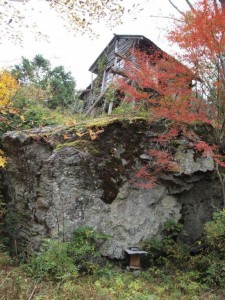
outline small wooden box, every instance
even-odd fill
[[[130,269],[141,269],[141,263],[140,259],[142,254],[146,254],[148,252],[140,250],[138,247],[130,247],[127,249],[125,249],[125,252],[128,253],[129,257],[130,257],[129,266]]]

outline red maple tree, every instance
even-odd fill
[[[183,61],[188,67],[160,50],[151,55],[138,51],[134,51],[132,61],[126,60],[124,70],[127,77],[118,79],[117,86],[125,95],[125,101],[131,101],[137,106],[147,106],[149,111],[149,120],[152,122],[160,119],[167,120],[164,132],[159,135],[155,140],[156,149],[148,152],[154,162],[150,167],[146,165],[135,176],[144,179],[142,186],[151,187],[157,182],[157,177],[161,171],[177,171],[176,162],[172,154],[167,152],[170,141],[182,137],[189,142],[188,146],[205,155],[210,155],[214,160],[218,176],[221,183],[225,206],[225,183],[220,168],[225,166],[222,146],[224,142],[225,132],[225,10],[214,0],[199,0],[186,12],[181,14],[180,20],[175,22],[176,28],[169,33],[169,40],[178,44],[183,51]],[[203,124],[206,131],[210,130],[212,134],[210,143],[203,140],[190,129],[195,124]],[[191,89],[195,80],[195,90]]]

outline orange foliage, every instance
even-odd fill
[[[218,153],[219,148],[215,145],[210,145],[204,141],[199,141],[199,142],[194,145],[196,146],[194,146],[197,151],[202,152],[203,156],[210,156],[214,159],[215,163],[219,165],[221,167],[225,168],[225,164],[224,159],[225,161],[225,156]]]
[[[169,33],[169,38],[172,42],[176,42],[185,53],[183,58],[190,66],[196,77],[200,79],[200,88],[202,92],[202,96],[207,100],[208,112],[210,117],[213,121],[212,123],[216,131],[217,143],[221,143],[225,135],[225,10],[215,5],[215,1],[211,0],[200,0],[195,3],[194,10],[189,11],[182,16],[181,22],[175,22],[175,28]]]
[[[179,139],[179,135],[190,141],[188,146],[193,148],[204,156],[209,155],[214,159],[215,163],[221,167],[225,167],[225,157],[220,147],[225,137],[225,10],[215,4],[214,0],[198,0],[192,9],[183,14],[180,19],[175,25],[175,29],[170,32],[169,37],[170,41],[175,42],[183,49],[183,59],[189,67],[188,68],[170,56],[159,51],[151,55],[138,51],[134,52],[132,61],[126,61],[124,71],[127,77],[118,79],[117,87],[125,96],[125,100],[135,103],[143,103],[149,107],[149,120],[152,122],[160,119],[169,120],[169,124],[163,133],[151,141],[156,143],[157,150],[152,150],[148,152],[154,161],[154,167],[150,164],[143,167],[137,174],[137,178],[143,177],[145,187],[154,186],[161,171],[174,171],[178,170],[172,155],[164,151],[172,140]],[[189,125],[198,123],[211,125],[214,140],[210,145],[202,140],[191,130]],[[197,82],[195,94],[191,89],[193,79]]]
[[[136,181],[134,181],[134,184],[142,188],[152,188],[156,185],[157,179],[157,175],[159,175],[154,173],[156,172],[150,172],[148,169],[150,168],[146,165],[142,167],[141,167],[139,171],[135,174],[135,177]],[[140,181],[138,180],[139,178],[140,180]]]
[[[149,165],[145,165],[142,167],[140,169],[135,175],[135,179],[134,184],[142,188],[150,188],[154,187],[157,183],[158,178],[159,178],[161,173],[163,172],[164,174],[168,172],[179,172],[180,169],[178,164],[174,161],[174,159],[171,154],[167,151],[155,150],[152,149],[147,152],[151,158],[151,164]]]
[[[216,59],[222,54],[224,54],[225,40],[225,13],[222,9],[218,9],[214,4],[214,0],[200,0],[196,3],[194,11],[188,11],[183,17],[182,22],[176,22],[176,26],[174,30],[171,31],[169,37],[171,41],[178,43],[180,47],[188,51],[187,57],[192,63],[196,58],[196,63],[202,60],[206,57],[209,59]],[[196,64],[197,70],[198,72],[198,66]]]
[[[194,75],[188,68],[180,63],[169,55],[158,52],[153,55],[149,55],[139,51],[135,51],[133,55],[135,59],[135,64],[131,61],[126,61],[124,69],[129,81],[123,78],[118,79],[116,84],[120,91],[126,94],[126,101],[143,102],[148,104],[151,108],[150,112],[151,116],[151,120],[162,118],[166,118],[178,122],[184,122],[188,124],[195,122],[197,120],[211,123],[207,115],[207,107],[205,102],[195,97],[192,93],[190,86]]]

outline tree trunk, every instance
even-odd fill
[[[219,0],[221,4],[223,12],[225,12],[225,0]]]

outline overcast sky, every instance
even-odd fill
[[[96,58],[112,38],[114,33],[121,34],[137,34],[144,35],[155,43],[164,50],[171,54],[172,50],[165,39],[165,33],[166,29],[169,25],[169,20],[149,17],[151,15],[159,15],[168,16],[176,12],[167,0],[140,0],[144,5],[144,10],[139,13],[134,21],[134,14],[124,16],[124,23],[114,28],[110,29],[103,23],[95,26],[95,30],[99,34],[99,38],[91,38],[87,36],[81,36],[67,31],[62,22],[53,9],[50,9],[48,3],[42,0],[32,0],[26,3],[26,16],[28,23],[32,20],[32,22],[36,22],[40,31],[48,35],[49,42],[42,40],[37,42],[32,34],[28,31],[24,31],[24,42],[22,46],[15,45],[15,43],[11,42],[6,39],[2,40],[0,46],[0,67],[7,67],[20,62],[22,56],[32,59],[37,54],[41,54],[51,61],[52,65],[63,65],[67,71],[71,71],[77,83],[77,88],[81,89],[86,87],[90,82],[91,75],[88,71],[89,67]],[[180,8],[185,7],[183,0],[173,0]],[[20,3],[15,4],[25,11],[24,6]],[[124,0],[124,2],[131,4],[133,0]]]

